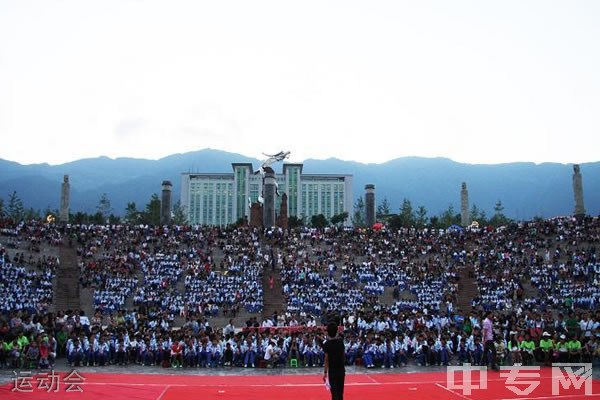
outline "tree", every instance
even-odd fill
[[[88,215],[80,211],[76,212],[78,213],[73,214],[73,216],[69,218],[70,222],[71,220],[73,224],[84,224],[88,222],[90,220],[89,219]]]
[[[447,228],[453,225],[460,225],[461,215],[456,213],[452,204],[450,204],[447,210],[442,213],[439,219],[439,222],[442,228]]]
[[[304,225],[303,220],[299,218],[296,216],[292,216],[288,217],[288,225],[289,229],[292,229],[303,226]]]
[[[137,209],[136,203],[134,202],[128,202],[127,205],[125,212],[125,220],[127,223],[134,224],[139,223],[141,217],[140,213]]]
[[[322,214],[318,214],[320,215],[313,215],[311,218],[311,226],[315,228],[323,228],[329,225],[326,217]]]
[[[111,204],[111,202],[106,193],[103,193],[96,208],[98,213],[100,214],[102,218],[102,222],[95,222],[101,224],[106,223],[106,222],[113,211]],[[97,215],[94,216],[97,217]]]
[[[384,198],[382,202],[377,206],[376,217],[377,219],[381,219],[381,218],[390,214],[390,207],[387,198]]]
[[[3,218],[5,214],[4,205],[4,199],[0,198],[0,218]]]
[[[187,223],[187,218],[184,207],[181,205],[181,201],[177,200],[174,205],[173,208],[173,212],[172,223],[175,225],[186,225]]]
[[[419,206],[416,212],[416,226],[419,228],[424,228],[427,222],[427,214],[428,212],[426,208],[422,205],[420,206]]]
[[[107,218],[99,211],[98,211],[94,214],[89,216],[89,222],[93,224],[102,225],[107,223]]]
[[[334,225],[338,225],[343,224],[346,220],[348,218],[349,214],[348,212],[343,212],[339,214],[337,214],[331,217],[331,223]]]
[[[473,221],[477,221],[478,222],[480,227],[487,225],[487,217],[485,211],[480,209],[479,209],[474,203],[470,211],[470,219],[473,223]]]
[[[353,225],[356,227],[364,227],[365,225],[365,206],[364,201],[362,197],[358,197],[354,205],[354,212],[352,220]]]
[[[9,196],[7,208],[6,212],[7,216],[15,222],[19,222],[23,220],[25,215],[25,212],[23,204],[16,191],[12,191],[14,192]]]
[[[29,209],[24,210],[23,218],[25,221],[38,220],[38,221],[42,220],[42,217],[39,210],[36,210],[31,207],[27,208]],[[44,219],[45,221],[45,216]]]
[[[144,222],[151,225],[159,225],[160,221],[161,201],[158,195],[155,192],[151,197],[150,202],[146,206],[144,214]]]
[[[399,216],[400,217],[401,225],[404,227],[411,227],[415,225],[415,214],[413,210],[412,204],[410,200],[404,197]]]
[[[402,223],[401,218],[398,214],[393,214],[387,221],[387,226],[390,230],[395,231],[396,231],[403,227]]]
[[[503,214],[504,208],[504,207],[501,201],[502,200],[498,200],[495,205],[494,208],[494,214],[490,220],[489,222],[492,226],[496,227],[505,225],[509,223],[511,221]]]
[[[42,214],[41,214],[44,219],[45,219],[50,215],[51,215],[56,219],[54,220],[58,220],[57,216],[59,215],[59,211],[56,209],[52,209],[49,207],[48,206]]]

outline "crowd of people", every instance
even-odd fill
[[[234,228],[119,226],[55,226],[38,222],[2,229],[2,236],[14,248],[0,247],[0,365],[50,367],[62,356],[72,365],[142,364],[180,367],[246,367],[296,365],[309,367],[323,365],[322,326],[336,319],[344,338],[347,363],[369,367],[396,368],[413,362],[425,366],[467,362],[482,366],[494,359],[506,364],[600,361],[600,262],[595,251],[600,240],[600,220],[559,218],[553,220],[519,223],[497,229],[439,231],[406,229],[395,232],[365,229],[303,229],[293,232],[273,231],[268,235],[247,227]],[[44,246],[73,246],[77,250],[82,287],[93,288],[94,314],[90,317],[80,310],[52,313],[53,281],[59,262],[58,257],[27,255]],[[282,313],[250,319],[242,326],[211,326],[210,320],[220,316],[259,315],[263,309],[264,288],[263,275],[276,275],[282,286]],[[460,281],[467,272],[478,289],[468,308],[457,309]],[[482,331],[486,317],[494,327],[494,358]]]

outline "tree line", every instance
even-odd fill
[[[428,211],[422,204],[414,208],[411,201],[405,198],[399,208],[397,213],[392,212],[389,201],[385,197],[376,209],[376,219],[391,229],[408,228],[447,228],[453,225],[461,225],[461,214],[455,210],[451,203],[448,208],[438,215],[428,217]],[[128,202],[123,217],[116,215],[107,194],[103,192],[93,213],[79,212],[70,214],[69,221],[74,224],[117,224],[122,223],[160,225],[161,201],[155,192],[141,210],[135,202]],[[6,203],[0,197],[0,217],[9,219],[13,221],[42,220],[51,216],[57,220],[59,214],[59,210],[47,208],[43,211],[25,207],[15,190],[8,198]],[[495,227],[505,225],[512,221],[503,214],[504,207],[499,199],[494,206],[494,213],[489,219],[484,210],[473,204],[469,213],[469,221],[476,221],[481,227],[490,225]],[[350,215],[347,211],[328,218],[322,214],[312,216],[309,220],[290,216],[288,220],[289,227],[293,228],[305,225],[318,228],[343,225]],[[351,222],[356,227],[366,227],[366,208],[363,197],[359,197],[355,202]],[[171,223],[178,225],[184,225],[188,222],[185,212],[179,200],[172,207]],[[244,223],[241,219],[237,224]]]
[[[94,213],[79,212],[69,214],[69,222],[75,224],[118,224],[122,223],[152,225],[160,225],[161,201],[158,194],[154,193],[143,208],[139,209],[135,202],[128,203],[123,217],[116,215],[107,194],[103,193],[99,200]],[[57,221],[59,214],[59,210],[48,208],[44,211],[31,208],[25,208],[16,191],[9,196],[6,205],[2,198],[0,198],[0,218],[7,219],[16,222],[34,220],[45,220],[51,218]],[[173,206],[171,218],[171,223],[178,225],[186,225],[187,219],[184,210],[179,200]]]
[[[377,221],[383,223],[391,229],[408,228],[440,228],[444,229],[454,225],[461,226],[461,213],[456,211],[453,205],[449,204],[448,208],[438,215],[429,217],[427,209],[422,205],[414,208],[412,203],[409,199],[404,198],[399,208],[397,213],[392,212],[390,204],[386,197],[382,202],[377,205],[376,212],[376,217]],[[484,211],[474,204],[469,211],[469,222],[477,222],[480,227],[487,226],[492,226],[497,227],[513,222],[504,213],[504,207],[500,199],[494,205],[494,214],[489,218]],[[362,197],[359,197],[354,204],[354,211],[352,219],[353,226],[366,226],[366,206]]]

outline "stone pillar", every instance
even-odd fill
[[[276,188],[277,184],[276,182],[275,173],[272,168],[268,167],[265,170],[265,174],[263,180],[263,196],[264,200],[263,209],[263,228],[270,228],[276,226],[275,200],[276,194]]]
[[[162,184],[161,210],[160,217],[160,225],[169,225],[171,222],[171,193],[172,185],[170,181],[163,181]]]
[[[375,203],[375,184],[366,184],[365,187],[365,215],[365,220],[367,227],[371,227],[375,224],[376,220]]]
[[[461,193],[461,224],[464,228],[465,227],[471,224],[469,213],[469,203],[467,185],[464,181],[462,184]]]
[[[281,203],[279,215],[277,218],[278,221],[277,226],[285,230],[289,229],[288,228],[288,221],[287,200],[287,194],[283,193],[281,197]]]
[[[249,225],[252,227],[261,227],[262,225],[263,220],[262,213],[263,209],[260,203],[256,202],[251,204],[250,211],[250,218]]]
[[[573,188],[575,204],[574,215],[577,217],[581,217],[585,216],[586,212],[584,206],[583,190],[582,175],[580,171],[580,165],[577,164],[573,165],[573,171],[574,171],[572,179],[573,183]]]
[[[64,175],[61,191],[61,198],[60,207],[59,222],[64,223],[69,223],[70,194],[70,190],[69,175]]]

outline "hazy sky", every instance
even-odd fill
[[[292,161],[329,157],[378,163],[402,156],[442,156],[469,163],[494,163],[516,161],[588,162],[600,160],[600,1],[526,1],[422,1],[325,1],[244,0],[178,1],[0,0],[0,158],[26,163],[48,162],[54,164],[95,156],[154,158],[210,147],[261,158],[261,152],[292,151]]]

